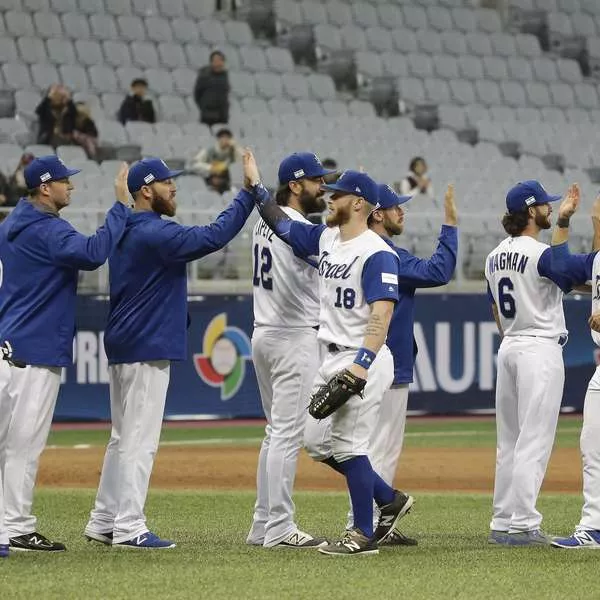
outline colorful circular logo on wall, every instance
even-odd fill
[[[197,373],[209,386],[221,388],[221,400],[229,400],[237,393],[245,377],[246,363],[251,357],[251,348],[250,341],[244,331],[236,327],[227,326],[227,313],[221,313],[213,318],[207,326],[203,340],[203,354],[194,354],[194,363]]]

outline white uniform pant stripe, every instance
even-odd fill
[[[536,504],[553,445],[564,385],[564,369],[562,349],[555,340],[528,336],[518,337],[505,337],[499,351],[496,395],[497,449],[496,471],[491,529],[514,532],[539,529],[543,516],[536,510]]]
[[[8,430],[5,435],[5,444],[3,453],[3,475],[5,510],[5,524],[10,538],[32,533],[36,530],[37,520],[31,513],[34,491],[40,456],[47,442],[60,385],[61,368],[53,367],[27,366],[23,370],[9,365],[8,382],[9,410],[2,416],[2,420],[9,418]],[[4,368],[4,381],[7,373]]]
[[[110,365],[109,370],[112,428],[111,437],[107,446],[97,497],[86,530],[99,533],[113,532],[113,542],[118,543],[137,537],[148,530],[144,509],[152,468],[160,437],[170,371],[170,361],[153,361],[137,363]]]
[[[282,330],[278,328],[261,328],[255,330],[252,341],[253,360],[259,386],[264,413],[268,423],[259,456],[257,475],[257,499],[254,511],[253,524],[247,541],[254,544],[275,545],[298,529],[294,521],[294,507],[292,496],[298,455],[302,445],[310,391],[314,376],[319,364],[319,346],[316,329],[308,328]]]
[[[583,465],[583,490],[584,502],[579,528],[600,530],[600,365],[591,380],[585,399],[582,429],[580,443]]]

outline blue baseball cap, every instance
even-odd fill
[[[161,159],[153,157],[148,157],[134,163],[130,168],[128,173],[127,182],[129,192],[132,193],[139,191],[142,186],[151,184],[156,181],[163,181],[168,179],[177,177],[183,173],[183,170],[171,170],[165,162]]]
[[[411,200],[412,196],[405,195],[405,196],[398,195],[388,184],[380,184],[378,187],[378,209],[388,209],[405,203]]]
[[[295,153],[285,158],[280,164],[278,172],[279,185],[283,185],[292,181],[304,178],[312,178],[321,177],[337,172],[333,170],[324,169],[320,160],[314,153],[304,152]]]
[[[344,193],[362,197],[375,207],[379,208],[378,201],[378,184],[370,177],[365,173],[352,170],[348,170],[343,172],[339,179],[334,183],[321,186],[323,190],[329,191],[335,193]]]
[[[535,180],[528,180],[517,184],[508,191],[506,198],[506,205],[508,213],[513,213],[521,211],[531,206],[544,204],[557,201],[561,199],[562,195],[549,195],[540,183]]]
[[[69,169],[57,155],[48,155],[35,158],[24,168],[24,178],[28,189],[31,190],[37,188],[43,183],[65,179],[81,171],[78,169]]]

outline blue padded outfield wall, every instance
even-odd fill
[[[415,333],[419,348],[413,387],[409,402],[409,410],[440,414],[492,410],[494,405],[493,394],[495,374],[495,362],[499,341],[486,297],[478,294],[422,294],[416,303],[416,320]],[[250,352],[250,340],[252,328],[252,301],[250,296],[207,296],[190,302],[189,358],[185,363],[173,363],[166,409],[166,418],[204,417],[225,418],[243,418],[262,417],[262,412]],[[55,416],[56,420],[109,420],[108,375],[102,340],[108,305],[106,300],[82,296],[79,300],[74,365],[64,373]],[[597,352],[589,334],[587,323],[590,307],[590,296],[581,299],[567,298],[565,308],[570,337],[564,352],[567,375],[563,405],[581,411],[586,387],[595,367]]]

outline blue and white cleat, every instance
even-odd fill
[[[600,549],[600,530],[590,530],[578,529],[572,536],[565,538],[554,538],[551,545],[556,548],[571,549]]]
[[[0,544],[0,558],[8,558],[9,554],[9,544]]]
[[[505,531],[495,530],[491,530],[488,536],[487,540],[488,544],[495,545],[506,545],[508,538],[509,533]]]
[[[506,545],[511,546],[548,546],[551,544],[553,537],[546,535],[540,528],[535,530],[527,531],[523,532],[509,533],[507,537]]]
[[[124,542],[117,543],[113,542],[113,546],[140,549],[167,549],[176,547],[175,543],[171,541],[162,539],[152,532],[148,531],[136,537]]]

